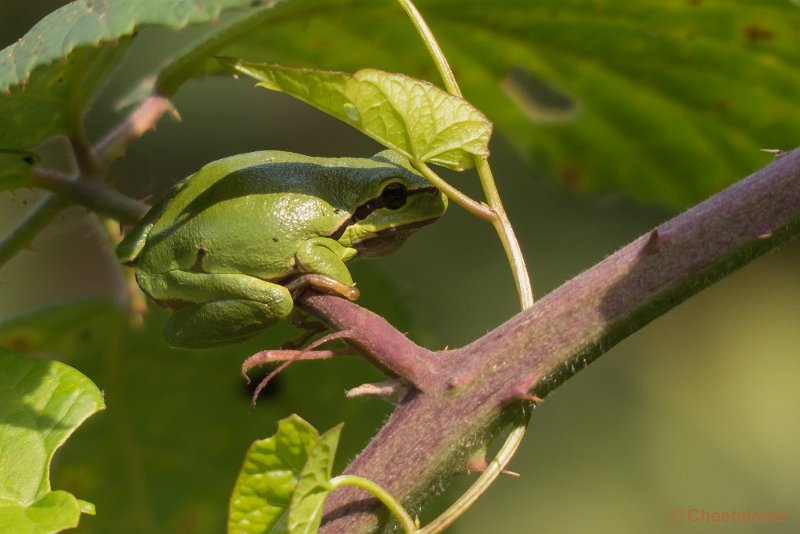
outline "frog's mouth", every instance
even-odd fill
[[[408,237],[420,228],[432,223],[439,218],[434,218],[382,229],[376,232],[370,238],[351,244],[358,252],[357,258],[370,258],[383,256],[398,250]]]

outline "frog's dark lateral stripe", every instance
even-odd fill
[[[371,199],[363,204],[358,206],[350,217],[344,221],[340,227],[329,237],[335,240],[340,239],[348,227],[367,218],[371,213],[378,209],[385,208],[385,203],[383,197],[379,197]],[[407,198],[413,195],[426,193],[433,194],[439,194],[438,188],[431,186],[406,191]]]

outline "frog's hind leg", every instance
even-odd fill
[[[169,344],[177,347],[200,348],[219,346],[242,341],[259,333],[268,326],[290,315],[293,305],[290,293],[282,286],[241,274],[213,274],[172,271],[162,276],[168,283],[170,297],[183,304],[176,307],[164,326],[164,335]]]
[[[189,305],[175,309],[164,325],[162,334],[171,346],[186,348],[210,348],[243,341],[261,332],[267,327],[278,320],[264,304],[256,301],[234,300],[217,300],[208,302]]]
[[[257,334],[268,326],[289,315],[293,306],[292,297],[286,287],[243,274],[219,274],[198,273],[176,270],[163,273],[163,295],[157,291],[152,295],[156,300],[165,297],[178,304],[164,327],[164,336],[169,344],[176,347],[195,348],[213,347],[242,341]]]

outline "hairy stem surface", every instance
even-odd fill
[[[427,496],[449,478],[464,469],[467,458],[525,413],[532,395],[543,397],[624,338],[709,285],[800,233],[800,148],[778,158],[768,166],[686,212],[662,224],[562,286],[473,343],[462,348],[431,354],[409,342],[396,356],[425,367],[425,372],[416,372],[417,386],[406,395],[380,432],[344,472],[373,480],[411,509],[420,506]],[[374,499],[358,488],[341,488],[332,493],[326,505],[326,517],[321,532],[371,533],[383,522],[386,513]],[[311,295],[302,297],[298,303],[334,328],[359,330],[364,337],[376,336],[375,344],[385,332],[370,333],[370,313],[347,301],[331,296]],[[389,360],[382,367],[402,373]]]

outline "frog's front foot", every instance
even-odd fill
[[[351,301],[357,300],[360,295],[360,291],[353,285],[346,284],[326,275],[314,273],[308,273],[296,277],[284,285],[294,297],[305,289],[309,287],[324,293],[332,294],[341,296]]]
[[[279,374],[293,362],[300,360],[318,360],[325,359],[350,352],[350,349],[336,349],[316,350],[316,348],[326,343],[339,339],[346,339],[352,337],[352,333],[348,330],[344,330],[321,337],[303,349],[277,349],[261,351],[250,356],[242,363],[241,372],[246,381],[250,383],[248,372],[252,369],[268,363],[279,363],[281,364],[259,382],[253,393],[252,404],[254,406],[260,394],[273,378]]]

